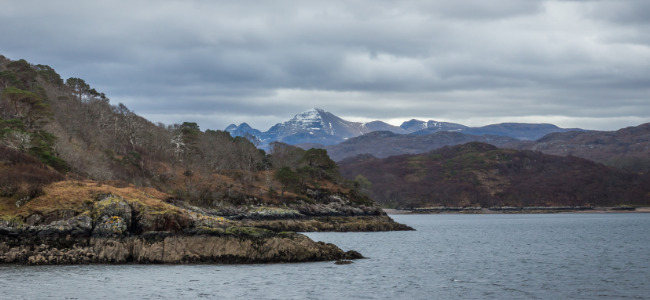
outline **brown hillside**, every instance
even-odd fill
[[[380,203],[387,205],[422,207],[429,206],[479,206],[486,207],[506,205],[511,206],[530,206],[585,205],[608,206],[623,204],[634,204],[645,205],[650,204],[650,176],[618,170],[581,158],[570,156],[565,157],[544,154],[538,151],[501,149],[485,143],[473,142],[462,145],[448,146],[421,155],[402,155],[379,159],[366,155],[344,160],[340,163],[341,173],[349,179],[359,179],[359,174],[371,183],[371,187],[366,190],[368,194]]]
[[[575,131],[560,133],[551,133],[535,141],[517,142],[510,143],[499,146],[503,148],[539,151],[546,154],[565,156],[571,155],[584,158],[629,170],[639,172],[647,172],[650,168],[650,122],[638,126],[625,128],[615,131],[597,131],[581,132]]]
[[[382,158],[396,155],[421,153],[440,148],[444,146],[462,144],[473,141],[483,142],[499,146],[519,141],[513,138],[504,136],[493,136],[489,135],[479,136],[468,135],[456,132],[438,132],[426,135],[398,134],[387,131],[376,131],[358,137],[352,138],[340,144],[327,146],[324,147],[332,159],[338,161],[361,154],[371,154],[376,157]]]

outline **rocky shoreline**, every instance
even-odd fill
[[[311,219],[301,220],[274,220],[252,221],[243,222],[248,226],[271,230],[276,232],[283,231],[310,232],[368,232],[391,231],[411,231],[416,230],[411,227],[404,224],[398,223],[387,216],[379,216],[339,217],[326,217],[316,217]]]
[[[313,241],[306,236],[295,232],[276,232],[267,229],[251,227],[241,222],[218,217],[207,216],[169,205],[155,209],[137,201],[128,201],[110,194],[99,197],[94,203],[87,203],[88,210],[81,212],[68,210],[55,212],[45,215],[33,214],[23,220],[0,220],[0,263],[49,264],[128,263],[252,263],[327,261],[364,258],[356,251],[343,251],[333,244]]]
[[[343,251],[333,244],[313,241],[306,236],[292,232],[278,233],[256,228],[235,227],[223,230],[203,228],[176,233],[172,232],[149,232],[142,235],[122,238],[90,238],[68,235],[63,238],[56,237],[51,239],[40,236],[19,235],[16,231],[0,235],[0,263],[24,263],[30,265],[61,264],[119,263],[165,263],[169,264],[190,263],[265,263],[288,262],[326,261],[364,258],[356,251]]]
[[[364,258],[356,251],[343,251],[334,244],[315,242],[299,232],[332,231],[344,232],[414,230],[411,227],[395,222],[378,207],[335,202],[315,204],[302,203],[281,207],[262,206],[236,207],[220,210],[196,207],[180,201],[160,202],[150,202],[134,199],[126,199],[110,193],[97,195],[92,201],[88,200],[76,209],[59,209],[48,213],[34,212],[24,217],[0,217],[0,263],[22,263],[32,265],[56,264],[127,263],[257,263],[331,261]]]
[[[631,212],[646,213],[650,212],[650,208],[646,207],[633,207],[629,206],[609,207],[579,206],[559,206],[557,207],[492,207],[488,208],[478,207],[438,207],[416,208],[383,209],[388,215],[399,214],[438,214],[442,213],[453,214],[500,214],[504,213],[515,214],[530,214],[553,213],[610,213]]]

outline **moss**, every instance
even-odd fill
[[[225,232],[225,230],[221,228],[214,228],[202,226],[200,227],[199,227],[197,232],[198,234],[217,235],[223,235]]]
[[[241,227],[233,226],[225,229],[225,233],[227,234],[239,236],[262,237],[272,235],[276,235],[271,231],[266,229],[251,227]]]
[[[0,220],[3,220],[8,222],[14,225],[18,225],[19,226],[24,224],[24,223],[23,219],[19,216],[0,216]]]

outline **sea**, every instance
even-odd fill
[[[291,299],[650,299],[650,214],[631,213],[591,214],[569,214],[507,214],[473,215],[451,214],[423,215],[393,215],[394,220],[412,226],[417,231],[407,232],[338,233],[306,233],[313,240],[333,243],[345,250],[356,250],[368,257],[348,265],[337,265],[331,262],[235,265],[135,265],[36,266],[0,265],[0,299]]]

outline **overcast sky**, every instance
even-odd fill
[[[148,119],[166,123],[195,121],[204,129],[224,129],[228,124],[246,122],[262,131],[312,107],[322,108],[345,119],[360,121],[383,120],[395,125],[412,118],[454,122],[475,126],[504,122],[552,123],[564,127],[610,130],[650,122],[650,0],[612,1],[540,1],[528,0],[406,1],[359,0],[351,1],[51,1],[20,1],[0,0],[0,54],[15,60],[22,58],[34,63],[50,65],[65,78],[80,77],[101,92],[106,93],[114,104],[121,102]]]

